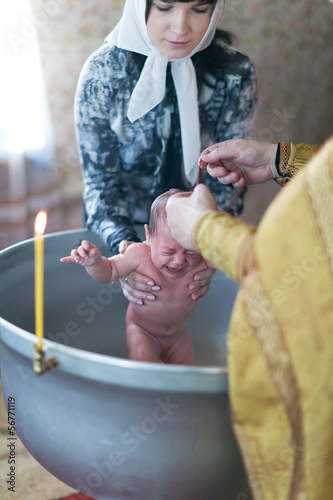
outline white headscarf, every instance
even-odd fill
[[[166,71],[168,62],[171,61],[171,71],[176,91],[179,109],[182,145],[185,175],[191,185],[195,184],[198,166],[197,162],[201,150],[198,96],[196,74],[191,58],[195,53],[208,47],[214,38],[216,27],[217,6],[216,5],[211,17],[210,23],[204,36],[195,49],[186,57],[179,59],[170,59],[157,50],[150,40],[147,32],[145,16],[146,6],[146,0],[126,0],[122,17],[115,28],[105,40],[111,44],[123,49],[146,55],[147,59],[129,102],[128,119],[132,122],[144,115],[153,108],[163,99],[165,92]]]

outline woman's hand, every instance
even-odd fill
[[[209,290],[212,278],[215,272],[215,270],[207,267],[207,268],[203,270],[194,275],[194,281],[189,284],[189,288],[191,292],[191,298],[194,300],[201,301],[205,297]]]
[[[125,298],[131,302],[138,305],[143,305],[145,300],[151,301],[156,300],[156,296],[153,292],[158,292],[160,288],[151,278],[140,273],[136,271],[132,271],[127,277],[119,279],[121,284]],[[132,242],[122,241],[119,246],[119,252],[124,253],[128,247],[132,244]]]

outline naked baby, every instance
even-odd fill
[[[188,286],[193,279],[193,275],[208,267],[213,268],[211,264],[207,263],[199,254],[192,250],[187,250],[180,246],[172,236],[166,220],[166,203],[170,196],[179,193],[179,190],[171,190],[156,198],[151,208],[149,226],[145,225],[146,241],[142,243],[134,243],[129,246],[125,253],[113,256],[109,258],[103,257],[97,247],[88,241],[82,241],[80,247],[71,251],[71,255],[61,259],[61,262],[75,262],[85,267],[88,273],[96,280],[102,283],[112,282],[136,270],[150,276],[158,282],[161,287],[157,300],[141,305],[130,303],[128,307],[126,318],[126,342],[130,359],[145,361],[156,362],[160,359],[166,363],[189,365],[196,365],[193,347],[185,322],[194,310],[197,304],[189,295]]]

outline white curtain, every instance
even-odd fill
[[[0,249],[18,241],[33,236],[33,224],[36,213],[43,208],[49,213],[46,233],[61,229],[61,216],[59,183],[54,166],[54,155],[51,123],[39,54],[37,36],[30,4],[30,0],[16,0],[12,2],[2,2],[0,8],[0,29],[2,42],[0,48],[1,73],[0,80]]]

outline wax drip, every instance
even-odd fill
[[[225,211],[226,212],[228,212],[231,207],[235,201],[241,193],[243,190],[245,186],[243,186],[238,192],[234,198]],[[200,171],[201,171],[200,167],[200,163],[199,162],[197,178],[196,183],[196,187],[199,183],[200,177]]]

